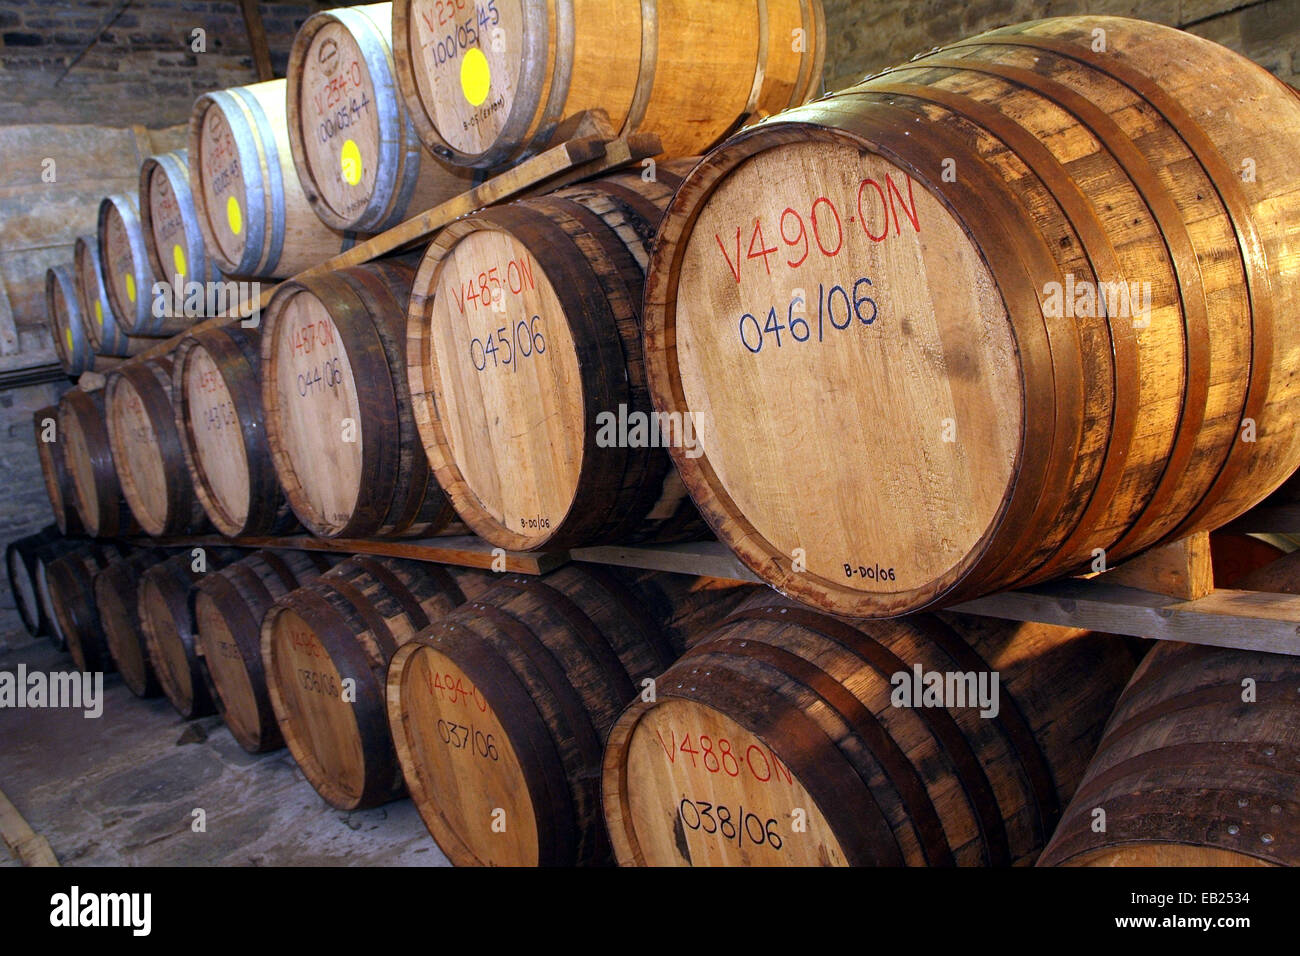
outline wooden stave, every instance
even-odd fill
[[[90,392],[78,388],[68,391],[59,402],[58,428],[61,434],[68,435],[68,420],[75,418],[85,439],[88,460],[84,463],[90,470],[94,496],[94,508],[88,500],[89,491],[78,477],[78,461],[65,458],[72,479],[77,510],[83,528],[91,537],[111,537],[130,534],[140,529],[125,499],[114,467],[105,411],[105,395],[102,389]]]
[[[192,192],[206,252],[223,275],[265,279],[286,278],[320,263],[352,246],[355,236],[333,230],[319,220],[308,204],[292,161],[285,118],[285,80],[275,80],[203,94],[196,100],[191,115],[187,149]],[[208,109],[219,109],[239,139],[239,168],[245,172],[258,170],[257,180],[245,180],[246,198],[254,214],[248,217],[246,231],[251,240],[244,243],[238,261],[225,254],[208,217],[218,214],[207,207],[201,158],[202,128]],[[267,170],[267,181],[263,181],[262,170]]]
[[[110,653],[95,599],[93,579],[98,572],[130,552],[125,546],[108,542],[89,542],[50,562],[47,569],[47,585],[59,635],[78,670],[86,673],[113,672],[116,668]]]
[[[1003,865],[1030,862],[1050,837],[1061,810],[1084,772],[1089,739],[1096,740],[1114,699],[1134,664],[1130,652],[1112,636],[942,614],[884,622],[849,622],[805,609],[792,602],[760,593],[657,679],[658,702],[634,701],[609,736],[603,772],[604,808],[619,864],[644,866],[648,862],[629,814],[627,760],[631,739],[641,719],[660,702],[680,699],[722,713],[769,750],[796,776],[827,821],[848,865]],[[986,670],[1000,648],[1010,660],[1002,670],[1000,717],[988,721],[950,709],[874,707],[865,695],[891,685],[885,670],[923,662],[926,669]],[[1033,686],[1035,665],[1057,654],[1056,677],[1064,665],[1099,665],[1086,685],[1088,713],[1055,714],[1054,686]],[[938,768],[959,783],[960,804],[939,807],[940,783],[921,772]],[[1026,665],[1018,653],[1039,644],[1047,651]],[[952,834],[960,815],[967,842],[954,846]],[[800,700],[836,717],[816,719]],[[852,675],[852,689],[834,674]],[[691,860],[679,850],[678,865]]]
[[[145,243],[137,196],[129,194],[108,196],[100,203],[96,239],[103,278],[111,311],[121,329],[129,336],[165,337],[183,329],[190,321],[183,318],[159,317],[154,315],[155,295],[155,278]],[[125,228],[130,250],[131,267],[130,274],[136,290],[136,299],[134,303],[125,298],[114,279],[106,249],[109,218],[117,215]]]
[[[659,10],[662,0],[625,0],[620,25],[626,26],[635,6],[639,26],[624,38],[628,49],[655,49],[655,58],[629,56],[622,69],[605,70],[602,93],[582,89],[584,81],[600,83],[602,76],[589,74],[599,67],[591,66],[573,89],[574,69],[583,70],[596,37],[609,44],[611,30],[597,27],[595,20],[576,26],[572,0],[561,0],[545,9],[533,4],[523,4],[520,74],[514,79],[515,96],[502,130],[492,145],[476,154],[453,147],[440,133],[426,104],[433,94],[420,83],[428,68],[411,55],[417,39],[412,28],[415,0],[399,0],[393,4],[392,49],[398,83],[420,137],[431,152],[449,163],[488,169],[513,163],[548,146],[560,120],[586,108],[603,107],[624,135],[645,127],[665,136],[664,145],[666,155],[684,155],[708,149],[753,116],[808,100],[820,84],[825,55],[826,21],[820,0],[765,0],[755,6],[757,46],[753,62],[753,81],[747,93],[736,92],[733,117],[714,116],[710,136],[685,134],[672,123],[676,110],[671,91],[655,84],[656,74],[680,77],[684,72],[656,62],[663,25],[683,19]],[[811,31],[813,50],[801,53],[799,68],[791,79],[789,99],[780,96],[763,59],[769,52],[764,35],[771,7],[785,10],[788,19]],[[611,76],[631,76],[635,66],[635,83],[610,93]]]
[[[88,337],[95,352],[100,355],[118,357],[129,357],[150,348],[155,343],[147,337],[127,335],[120,327],[113,313],[103,275],[97,240],[95,236],[77,237],[74,247],[74,271],[78,301]]]
[[[842,96],[794,111],[784,123],[771,125],[741,134],[726,147],[707,158],[702,166],[706,175],[694,178],[697,185],[711,174],[716,178],[719,174],[716,167],[724,162],[730,163],[757,150],[744,151],[743,143],[748,137],[766,135],[774,139],[798,129],[794,122],[847,124],[843,115],[843,103],[839,106],[840,114],[836,115],[835,101],[865,95],[873,81],[867,81],[863,86],[852,89]],[[707,506],[701,506],[706,516],[724,538],[731,537],[743,559],[757,571],[765,561],[774,560],[779,563],[783,559],[742,539],[756,533],[752,527],[747,527],[742,517],[738,519],[729,506],[708,485],[710,479],[692,471],[689,462],[682,471],[698,502],[702,495],[707,501]],[[662,408],[680,408],[680,390],[673,377],[672,360],[663,353],[672,347],[664,333],[661,320],[664,309],[672,309],[674,291],[665,280],[648,294],[654,301],[650,311],[654,317],[647,338],[653,372],[651,381],[657,383],[657,404]],[[820,586],[801,589],[798,575],[786,574],[783,567],[768,573],[768,579],[776,586],[816,606],[847,611],[855,598],[843,598],[839,595],[828,596]],[[1117,532],[1116,541],[1123,539],[1129,549],[1143,547],[1157,539],[1157,533],[1166,533],[1169,538],[1190,528],[1185,522],[1180,529],[1169,530],[1172,523],[1167,516],[1162,526],[1155,522],[1152,515],[1138,511],[1131,524]],[[897,613],[925,606],[931,598],[924,595],[891,602],[866,600],[856,603],[854,613],[878,616],[884,613]],[[1019,583],[1030,583],[1053,575],[1079,561],[1081,553],[1077,544],[1073,554],[1062,549],[1056,552],[1056,565],[1041,565],[1031,576],[1019,575]],[[690,210],[673,209],[670,213],[664,229],[667,239],[661,234],[661,252],[684,234],[694,220],[689,218]],[[969,571],[964,576],[970,589],[964,592],[959,588],[943,598],[945,602],[988,590],[975,571]],[[1007,555],[1014,556],[1016,535],[1008,535],[1000,553],[988,555],[984,572],[995,566]],[[1152,496],[1162,495],[1167,501],[1174,487],[1172,468],[1159,478],[1159,486],[1153,486]],[[660,256],[651,275],[662,277],[675,269],[675,260],[668,256]],[[920,132],[903,113],[893,123],[896,130],[911,125],[909,132],[914,142]],[[872,128],[877,140],[866,137],[862,140],[864,147],[884,152],[878,148],[880,128]],[[926,68],[925,59],[888,72],[893,73]],[[1032,495],[1025,495],[1019,508],[1021,527],[1026,521],[1023,500],[1039,495],[1035,489]],[[1063,488],[1065,482],[1045,481],[1048,490]],[[1068,433],[1072,428],[1062,428],[1059,421],[1056,430],[1058,434]],[[1112,474],[1116,463],[1108,458],[1107,468]],[[805,134],[816,136],[823,131],[804,129]],[[1219,521],[1231,515],[1220,507]],[[957,47],[980,43],[981,38],[976,38]],[[1031,479],[1026,485],[1037,488],[1039,479]],[[1113,549],[1107,552],[1107,558],[1113,560],[1117,555]],[[982,221],[980,216],[968,216],[966,221]],[[718,155],[732,149],[733,155],[723,158]],[[990,253],[989,259],[992,263],[1000,257]],[[965,162],[963,169],[969,171],[973,164]],[[1017,509],[1009,509],[1003,514],[1015,514]],[[956,582],[948,581],[943,585],[950,587]],[[680,467],[682,463],[680,456],[675,456]],[[1055,543],[1060,545],[1061,537],[1056,537]],[[1016,582],[1014,575],[1006,583]],[[949,150],[945,155],[959,155]],[[903,162],[904,168],[915,165]],[[889,95],[898,96],[896,89]],[[1078,431],[1077,422],[1072,429]],[[1203,502],[1201,510],[1207,510]],[[1263,493],[1257,489],[1256,496]]]
[[[45,280],[46,321],[52,336],[59,361],[65,373],[72,377],[94,368],[94,354],[87,336],[82,312],[69,269],[65,265],[46,269]]]
[[[1292,657],[1159,640],[1134,675],[1114,711],[1086,775],[1038,866],[1210,865],[1225,866],[1295,865],[1300,856],[1300,841],[1287,823],[1298,803],[1294,767],[1300,713],[1295,706],[1296,669]],[[1099,807],[1106,812],[1106,832],[1093,833],[1094,811]],[[1256,700],[1243,702],[1245,678],[1253,680]]]
[[[5,548],[5,562],[10,591],[14,595],[15,607],[28,634],[33,638],[48,634],[49,625],[36,590],[35,573],[35,560],[37,551],[46,545],[63,539],[56,525],[51,525],[34,534],[9,542]]]
[[[307,19],[296,34],[287,69],[287,121],[293,159],[305,196],[319,218],[333,229],[377,233],[393,227],[421,210],[429,209],[469,189],[474,184],[465,171],[443,165],[424,149],[394,77],[390,4],[380,3],[318,12]],[[314,36],[329,23],[339,23],[352,34],[362,52],[373,91],[377,74],[384,97],[374,96],[375,105],[381,108],[380,131],[381,144],[374,191],[360,211],[351,215],[337,212],[317,189],[305,148],[301,101],[302,70]]]
[[[94,575],[93,586],[96,607],[103,627],[108,652],[125,685],[138,698],[154,698],[163,693],[148,653],[137,606],[139,582],[143,572],[167,558],[167,552],[155,549],[135,551],[108,565]]]
[[[405,339],[405,304],[415,273],[402,259],[378,262],[282,283],[265,312],[261,342],[262,404],[266,410],[267,440],[280,484],[295,514],[305,527],[323,537],[405,537],[434,535],[447,528],[457,515],[434,479],[420,444],[406,378]],[[284,429],[276,413],[277,366],[275,359],[276,329],[284,308],[298,292],[309,292],[329,309],[343,310],[350,320],[334,323],[356,381],[371,385],[359,395],[362,472],[359,493],[348,521],[336,527],[314,513],[284,441]]]
[[[267,692],[261,652],[261,624],[266,612],[277,600],[298,587],[306,586],[336,562],[334,558],[319,552],[290,552],[256,551],[204,578],[196,585],[194,601],[198,654],[206,660],[213,655],[212,637],[203,622],[208,612],[220,615],[236,644],[250,681],[256,703],[256,716],[237,715],[232,719],[228,695],[222,693],[222,682],[209,664],[204,670],[215,706],[237,742],[249,753],[263,753],[281,748],[285,745]]]
[[[64,458],[63,447],[57,441],[58,417],[58,405],[38,409],[33,416],[35,439],[44,484],[56,524],[61,534],[72,536],[83,534],[84,530],[77,508],[72,478]],[[56,439],[52,442],[43,441],[42,436],[47,421],[54,422]]]
[[[172,391],[175,420],[186,468],[198,499],[209,520],[226,536],[274,536],[291,532],[299,527],[277,478],[267,441],[259,378],[261,356],[260,331],[236,322],[229,325],[195,331],[182,340],[174,352]],[[199,345],[212,357],[231,398],[239,422],[250,473],[250,493],[247,513],[242,523],[230,515],[217,497],[196,453],[196,438],[185,387],[188,355]]]
[[[639,173],[616,174],[542,197],[482,211],[451,225],[431,244],[420,265],[410,299],[407,328],[407,370],[416,421],[432,470],[463,521],[489,542],[513,551],[568,547],[614,541],[689,540],[705,529],[683,488],[672,513],[653,520],[649,514],[670,497],[676,474],[662,449],[597,448],[594,411],[625,405],[631,413],[653,414],[641,357],[642,257],[647,257],[659,215],[694,159],[660,163],[657,173],[665,183],[647,186]],[[578,488],[566,514],[545,534],[516,533],[491,513],[457,466],[439,410],[441,390],[429,325],[440,271],[460,239],[480,229],[499,230],[516,238],[531,252],[557,292],[563,314],[552,318],[568,325],[583,360],[579,364],[588,418]],[[619,219],[610,222],[594,210],[598,198],[611,202]],[[642,243],[634,252],[630,239],[615,228],[635,232]]]
[[[188,150],[183,148],[147,157],[140,167],[138,203],[144,244],[151,268],[160,281],[167,283],[184,301],[183,288],[177,288],[173,271],[164,260],[158,246],[151,199],[153,178],[157,170],[167,178],[178,204],[182,226],[185,235],[188,272],[181,278],[203,283],[220,281],[221,275],[211,257],[207,255],[189,180]],[[176,329],[180,331],[190,323]]]
[[[205,673],[206,665],[196,650],[191,594],[198,582],[238,557],[240,553],[231,548],[194,548],[203,551],[206,570],[201,573],[192,570],[194,557],[190,548],[154,565],[141,574],[137,597],[138,611],[148,656],[163,693],[180,716],[186,720],[216,714],[216,709],[208,690],[209,680]],[[186,664],[184,675],[172,675],[167,662],[167,650],[178,648],[182,651]],[[158,601],[156,617],[150,600]]]
[[[541,578],[507,577],[398,649],[390,665],[387,688],[388,719],[407,786],[428,830],[454,865],[563,865],[608,863],[610,848],[600,818],[599,769],[604,738],[621,707],[641,689],[641,682],[666,667],[682,649],[643,611],[644,592],[628,586],[626,579],[604,567],[572,564]],[[431,648],[449,656],[480,691],[496,715],[509,715],[508,737],[519,756],[537,826],[539,860],[483,859],[442,816],[422,762],[418,761],[406,728],[405,673],[416,655]]]
[[[172,389],[173,355],[169,355],[126,366],[111,373],[106,384],[106,420],[120,486],[136,521],[146,533],[154,537],[199,533],[208,530],[205,513],[199,502],[187,469],[183,467],[184,457],[173,408]],[[137,485],[131,469],[133,437],[125,432],[119,422],[116,405],[128,384],[140,400],[152,430],[166,483],[164,511],[160,517],[151,510],[156,505]]]
[[[282,596],[264,615],[261,630],[261,651],[268,694],[284,740],[297,764],[323,800],[340,810],[353,810],[382,805],[405,795],[405,784],[389,732],[385,707],[385,676],[393,653],[432,619],[445,615],[483,587],[477,574],[418,562],[358,555],[344,561],[312,583]],[[345,669],[356,679],[356,699],[350,704],[364,761],[360,781],[341,782],[332,778],[309,743],[310,733],[298,727],[277,676],[277,621],[291,611],[305,623],[341,675]]]

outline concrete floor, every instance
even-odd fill
[[[86,719],[80,710],[0,709],[0,787],[35,831],[46,838],[62,865],[448,866],[409,799],[368,811],[340,812],[325,804],[299,771],[287,750],[255,756],[242,751],[218,717],[183,722],[164,698],[145,700],[134,697],[116,675],[107,675],[104,686],[104,711],[99,719]],[[19,662],[46,672],[70,671],[71,661],[43,640],[0,653],[0,670],[13,671]],[[206,812],[206,832],[192,832],[196,807]],[[18,866],[0,843],[0,866]]]

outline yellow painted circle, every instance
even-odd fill
[[[173,263],[176,271],[176,275],[183,277],[187,274],[187,264],[184,251],[178,243],[173,246]]]
[[[73,336],[71,328],[65,328],[65,334],[67,346],[70,353],[74,347],[73,340]]]
[[[472,48],[467,51],[462,62],[460,77],[462,90],[467,100],[474,106],[478,106],[484,102],[489,94],[491,82],[491,70],[487,59],[480,49]]]
[[[242,213],[239,203],[233,195],[228,197],[226,206],[226,210],[228,222],[231,232],[235,235],[239,235],[242,231]]]
[[[125,273],[124,278],[128,298],[131,303],[136,303],[137,294],[134,277],[131,273]]]
[[[363,166],[361,153],[356,143],[351,139],[346,139],[342,146],[340,157],[341,172],[344,180],[348,185],[355,186],[360,183],[363,173]]]
[[[94,311],[98,324],[102,327],[104,324],[104,315],[101,301],[97,300],[94,305]]]

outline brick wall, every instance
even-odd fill
[[[1300,82],[1300,0],[1118,0],[968,0],[823,0],[828,26],[827,89],[837,89],[875,71],[905,61],[917,53],[997,27],[1048,16],[1091,14],[1133,16],[1180,27],[1245,54],[1294,86]]]

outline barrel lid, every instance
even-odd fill
[[[145,573],[141,579],[139,590],[140,616],[149,646],[149,658],[168,699],[183,716],[188,716],[193,704],[195,691],[190,662],[181,633],[183,628],[188,630],[189,624],[176,621],[172,605],[159,583],[155,574]],[[158,574],[166,574],[166,569],[159,566]]]
[[[126,322],[135,320],[137,316],[148,313],[152,300],[151,269],[144,259],[144,251],[135,198],[126,196],[107,197],[103,202],[100,213],[99,236],[104,275],[110,300],[117,315]]]
[[[201,272],[193,272],[195,265],[201,267],[201,250],[193,250],[188,236],[181,203],[173,184],[171,171],[160,162],[154,161],[150,170],[147,190],[149,211],[146,223],[152,234],[152,239],[157,258],[154,267],[163,269],[159,276],[179,290],[189,281],[203,281],[205,277]],[[176,162],[175,168],[178,173],[185,168]]]
[[[161,534],[165,528],[169,495],[169,475],[159,438],[143,397],[130,376],[115,373],[110,377],[107,392],[107,421],[114,462],[124,495],[132,511],[145,530],[152,534]]]
[[[222,610],[213,594],[203,589],[195,589],[194,610],[197,640],[220,701],[222,716],[237,741],[247,749],[256,746],[261,737],[260,706],[241,647],[233,635]]]
[[[252,217],[259,211],[250,209],[244,181],[244,163],[253,161],[255,153],[250,132],[245,138],[247,142],[240,143],[225,109],[238,109],[235,99],[227,97],[220,101],[214,96],[205,101],[198,127],[198,166],[200,181],[192,185],[196,192],[201,192],[200,213],[210,230],[222,261],[228,264],[243,263]],[[248,123],[240,123],[241,132],[248,129]]]
[[[219,530],[227,534],[239,534],[247,520],[251,505],[251,490],[248,456],[241,423],[236,412],[232,394],[211,353],[201,344],[195,343],[182,356],[179,397],[185,420],[184,431],[196,472],[196,486],[205,509]]]
[[[95,474],[91,451],[82,418],[82,404],[72,392],[60,404],[58,426],[59,440],[65,442],[64,462],[71,474],[76,504],[83,524],[92,537],[98,533],[100,512],[99,490]],[[88,411],[93,415],[97,411],[92,404]]]

